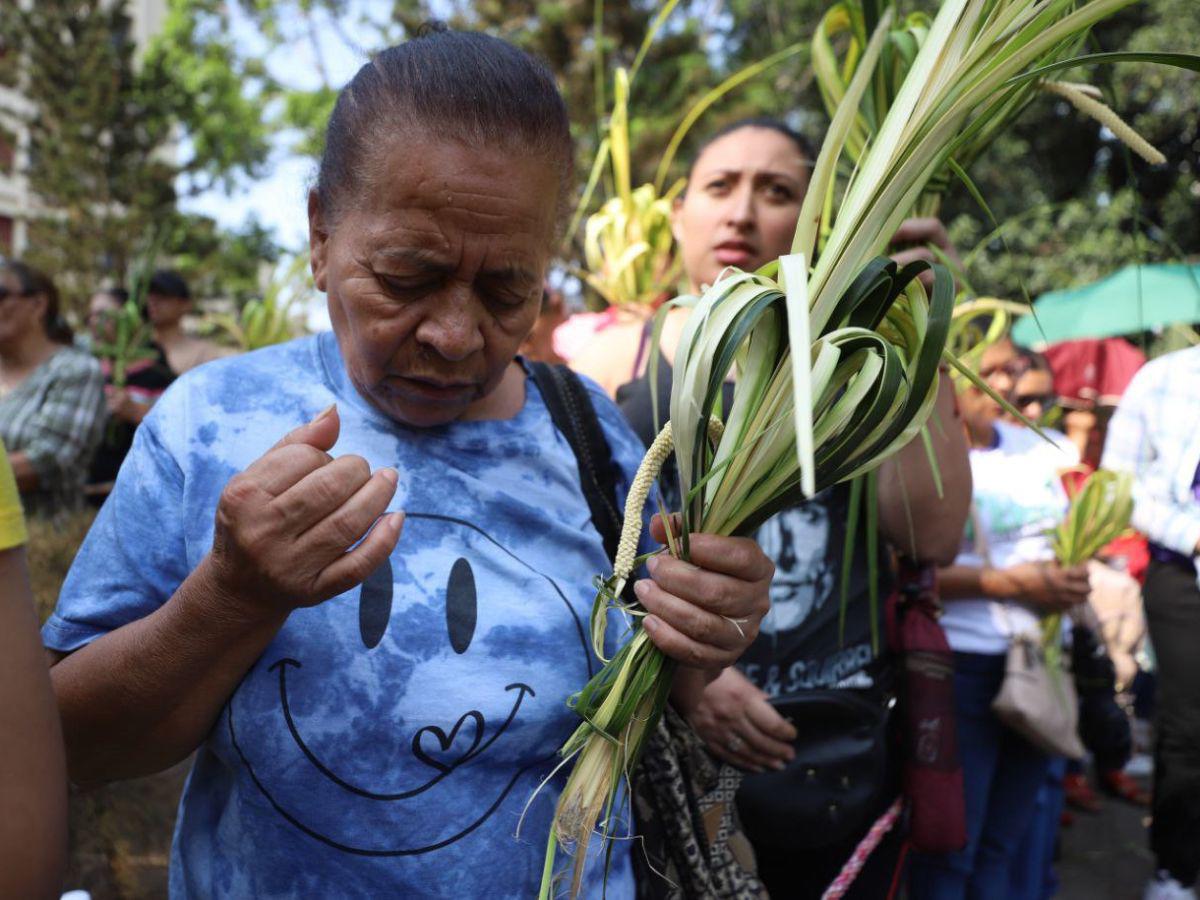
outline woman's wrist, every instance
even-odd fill
[[[990,567],[986,567],[981,570],[979,578],[981,591],[985,597],[992,599],[1010,599],[1015,597],[1017,593],[1016,587],[1012,580],[1004,570]]]
[[[705,688],[720,674],[716,672],[680,666],[676,670],[670,696],[671,703],[682,716],[688,718],[701,702]]]
[[[185,581],[176,595],[187,607],[207,620],[218,624],[227,625],[239,631],[250,631],[262,628],[276,630],[281,627],[289,613],[269,604],[257,603],[242,596],[223,581],[210,554],[205,556],[197,567]]]

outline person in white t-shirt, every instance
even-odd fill
[[[1061,520],[1069,502],[1059,476],[1078,461],[1076,452],[1063,435],[1049,431],[1050,443],[1032,430],[1000,420],[1000,408],[985,392],[969,386],[959,397],[968,435],[974,489],[972,515],[967,527],[962,551],[953,565],[940,571],[941,594],[946,610],[941,622],[955,656],[955,700],[959,750],[964,772],[968,843],[959,853],[919,856],[913,863],[911,893],[924,899],[1013,896],[1010,881],[1011,861],[1034,812],[1036,797],[1051,760],[994,716],[990,706],[1003,681],[1006,655],[1013,635],[1024,632],[1040,633],[1039,616],[1064,611],[1088,598],[1088,574],[1085,566],[1063,568],[1054,560],[1047,532]],[[1002,397],[1011,393],[1016,350],[1007,339],[989,349],[981,361],[981,375]]]

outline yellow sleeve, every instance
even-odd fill
[[[27,543],[27,533],[21,504],[14,477],[3,442],[0,440],[0,551]]]

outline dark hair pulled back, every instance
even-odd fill
[[[1041,353],[1025,348],[1017,347],[1016,369],[1018,374],[1023,374],[1027,372],[1040,372],[1050,374],[1053,379],[1053,370],[1047,357]]]
[[[748,128],[762,129],[772,131],[790,140],[805,161],[811,165],[816,159],[816,152],[807,138],[780,119],[768,116],[756,116],[743,118],[727,124],[711,135],[704,141],[693,155],[688,170],[689,182],[696,163],[707,149],[718,140],[730,134]]]
[[[10,273],[19,281],[23,296],[43,295],[46,303],[42,319],[42,326],[48,338],[57,343],[69,345],[73,342],[73,331],[61,316],[59,292],[52,279],[42,271],[20,261],[14,260],[3,263],[3,271]]]
[[[100,289],[94,293],[112,298],[119,304],[124,305],[128,300],[130,296],[129,291],[120,286],[113,286]]]
[[[333,222],[381,174],[372,170],[372,151],[420,130],[473,147],[500,147],[547,158],[558,171],[560,212],[564,211],[573,178],[573,154],[566,108],[548,68],[536,58],[501,39],[478,33],[452,31],[440,23],[429,23],[407,42],[387,49],[363,66],[339,95],[327,127],[324,151],[319,165],[316,193],[323,214]]]

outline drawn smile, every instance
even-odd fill
[[[448,734],[433,724],[419,729],[413,737],[412,750],[415,757],[439,772],[427,782],[413,789],[392,793],[373,792],[355,785],[339,776],[320,760],[304,740],[293,719],[289,706],[286,683],[286,672],[289,667],[302,668],[302,663],[290,658],[283,658],[271,665],[269,671],[278,670],[280,701],[287,725],[297,745],[305,755],[324,776],[349,792],[377,801],[397,801],[417,796],[435,785],[461,766],[485,751],[504,733],[515,718],[526,695],[537,696],[529,685],[520,682],[507,685],[505,691],[517,690],[518,694],[509,715],[491,737],[483,741],[486,723],[482,714],[474,710],[468,711],[455,724]],[[455,746],[469,735],[470,741],[465,751],[455,753]],[[440,746],[432,748],[426,736],[432,737]],[[470,732],[463,731],[468,723],[474,727]]]
[[[268,671],[278,670],[280,703],[287,725],[298,748],[325,777],[343,789],[372,801],[395,802],[413,798],[435,786],[458,768],[480,755],[498,739],[515,719],[526,696],[536,696],[530,685],[518,682],[506,686],[505,690],[518,692],[508,717],[491,736],[484,740],[485,722],[483,715],[474,709],[465,713],[447,733],[435,725],[424,726],[413,735],[412,748],[414,756],[438,772],[429,781],[413,789],[391,793],[372,792],[352,784],[336,774],[318,758],[304,740],[293,719],[288,701],[286,674],[288,668],[301,668],[302,664],[295,659],[283,658],[270,666]],[[485,822],[507,797],[520,778],[529,770],[543,765],[554,756],[535,761],[515,771],[494,801],[466,826],[440,840],[419,846],[383,848],[351,846],[318,831],[298,819],[296,815],[284,808],[262,781],[237,740],[232,704],[228,711],[228,726],[231,742],[258,789],[279,814],[292,825],[317,840],[343,852],[372,857],[394,857],[419,855],[440,849],[465,837]]]

